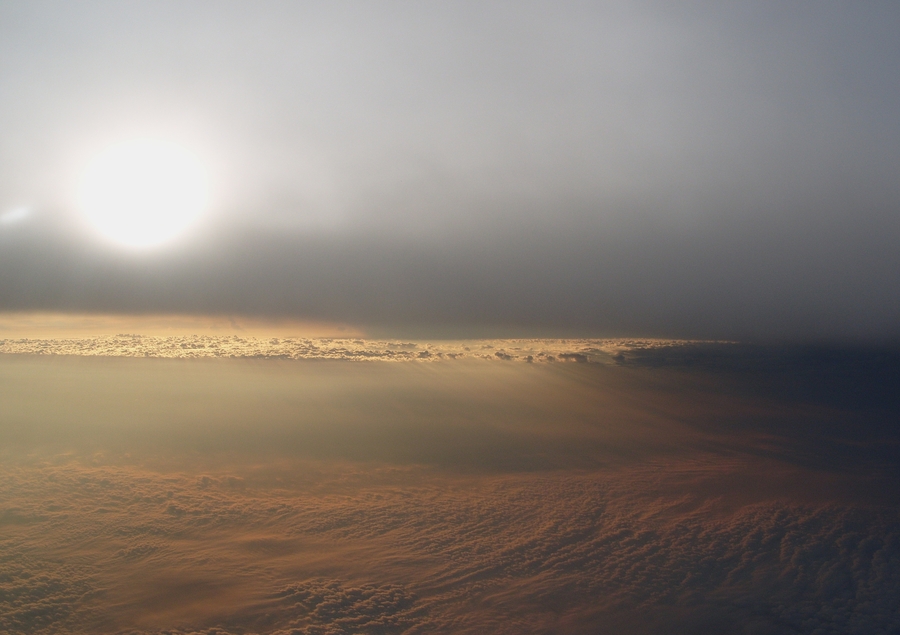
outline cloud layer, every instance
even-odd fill
[[[623,632],[693,632],[707,627],[752,633],[887,633],[900,625],[900,521],[895,510],[859,507],[847,501],[820,504],[762,499],[735,507],[725,488],[706,496],[695,493],[738,471],[746,478],[761,467],[702,456],[701,460],[613,472],[454,478],[418,469],[386,475],[383,470],[355,466],[346,474],[329,467],[307,490],[255,486],[226,475],[159,474],[136,469],[67,465],[4,470],[4,570],[0,624],[8,632],[206,632],[238,633],[573,632],[613,623]]]
[[[851,399],[859,383],[891,383],[889,356],[846,352],[826,374],[829,398],[803,386],[820,382],[794,350],[651,344],[606,352],[608,363],[514,363],[498,359],[413,363],[238,359],[155,359],[11,355],[0,357],[0,620],[0,630],[15,633],[215,634],[586,633],[606,629],[624,633],[889,633],[900,628],[900,525],[895,401]],[[756,369],[774,366],[797,383],[787,392],[756,383]]]
[[[16,338],[0,339],[0,354],[68,355],[110,357],[203,358],[244,358],[397,361],[430,361],[466,359],[537,362],[570,361],[579,362],[596,361],[609,362],[613,355],[622,355],[625,351],[690,346],[694,342],[650,339],[616,339],[598,340],[580,339],[476,340],[429,342],[317,338],[270,338],[231,336],[149,336],[123,334],[114,336],[101,336],[74,338]]]

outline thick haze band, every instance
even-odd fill
[[[34,310],[248,314],[418,329],[431,337],[521,327],[542,334],[689,337],[899,337],[900,319],[900,189],[895,171],[900,161],[900,65],[900,10],[895,3],[679,4],[647,1],[623,3],[340,3],[2,3],[0,11],[0,310]],[[118,143],[162,137],[191,150],[209,175],[209,214],[152,253],[124,253],[84,226],[77,212],[78,179],[92,158]]]

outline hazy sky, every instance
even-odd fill
[[[712,337],[900,337],[900,6],[893,2],[691,3],[410,3],[0,2],[0,309],[277,315],[443,334],[529,330],[546,333]],[[210,210],[194,230],[162,248],[135,252],[109,244],[84,229],[72,194],[88,160],[110,144],[137,137],[161,138],[182,145],[202,160],[210,176]]]

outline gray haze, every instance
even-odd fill
[[[523,332],[710,337],[899,337],[900,324],[900,4],[815,2],[759,5],[640,3],[80,3],[0,2],[0,310],[223,313],[323,319],[430,333]],[[134,253],[111,247],[84,231],[73,209],[73,184],[88,157],[111,142],[132,136],[161,135],[189,146],[212,171],[213,205],[203,224],[182,240],[152,252]]]

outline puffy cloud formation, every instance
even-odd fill
[[[877,396],[893,387],[893,354],[807,353],[688,345],[607,351],[608,363],[507,364],[496,353],[523,355],[510,343],[485,342],[476,352],[494,362],[407,364],[256,360],[159,360],[12,355],[0,357],[0,632],[177,635],[456,633],[785,633],[890,633],[900,629],[900,524],[895,400]],[[774,367],[794,382],[786,392],[756,382]],[[539,350],[594,356],[570,341]],[[825,382],[828,399],[807,387]],[[419,343],[410,352],[442,352]]]
[[[236,633],[579,632],[588,625],[617,624],[623,632],[678,632],[717,626],[736,633],[878,633],[900,628],[900,519],[895,509],[862,507],[846,501],[814,504],[766,499],[735,507],[724,489],[709,497],[695,493],[720,481],[725,470],[747,476],[764,466],[704,460],[605,472],[453,477],[420,468],[397,471],[378,467],[291,466],[320,472],[312,485],[298,489],[243,483],[223,475],[161,474],[136,468],[92,467],[74,462],[3,469],[4,567],[0,599],[0,628],[12,633],[119,632],[148,633]]]
[[[632,350],[691,345],[692,341],[652,339],[536,339],[421,342],[385,341],[361,339],[301,338],[271,338],[203,335],[181,336],[148,336],[122,334],[113,336],[41,339],[26,338],[0,339],[0,353],[31,354],[176,358],[225,357],[391,361],[434,361],[445,359],[473,358],[492,360],[537,362],[552,361],[609,361],[610,356]]]

